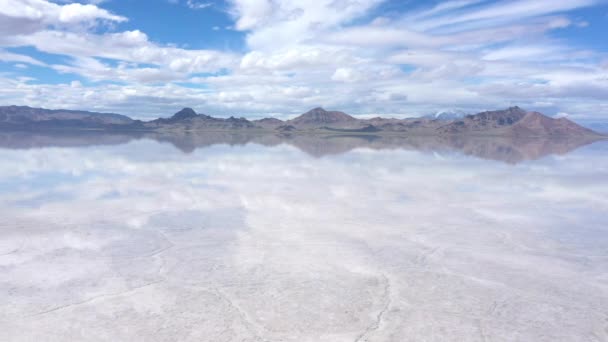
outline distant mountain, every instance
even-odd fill
[[[429,114],[422,117],[422,118],[434,120],[439,120],[444,121],[455,120],[460,119],[466,116],[468,114],[466,112],[458,110],[447,110],[445,111],[440,111],[433,114]]]
[[[488,131],[511,126],[526,116],[527,112],[519,107],[512,107],[505,110],[489,111],[483,112],[473,115],[469,115],[460,120],[455,121],[446,125],[442,126],[437,129],[439,133],[455,134],[459,134],[481,132],[486,132]]]
[[[562,136],[585,135],[591,135],[596,133],[565,118],[561,118],[555,119],[544,115],[538,112],[529,112],[519,121],[514,124],[512,128],[512,134],[518,136]]]
[[[184,108],[169,118],[161,118],[144,123],[143,126],[148,129],[161,130],[184,130],[191,131],[214,130],[229,130],[251,128],[255,128],[255,124],[244,118],[239,118],[231,117],[226,119],[222,118],[217,118],[203,114],[197,114],[192,108]]]
[[[179,121],[191,119],[198,117],[198,114],[191,108],[183,108],[183,109],[176,113],[170,118],[169,119],[165,119],[164,122],[171,123],[179,122]],[[158,120],[162,120],[164,119],[160,119]]]
[[[527,137],[542,136],[567,136],[596,135],[598,134],[573,122],[565,118],[554,119],[537,112],[528,112],[518,107],[512,107],[505,110],[491,111],[484,112],[473,115],[468,115],[462,119],[450,123],[437,129],[440,134],[466,134],[510,136],[523,136]]]
[[[262,118],[264,119],[254,120],[251,122],[255,124],[255,125],[264,128],[276,128],[281,126],[285,124],[285,122],[279,119],[273,118]]]
[[[53,110],[23,106],[0,106],[0,126],[32,126],[59,127],[63,126],[86,127],[99,127],[109,125],[123,125],[132,124],[134,120],[124,115],[109,113],[101,113],[73,110]]]
[[[291,120],[288,120],[287,123],[298,128],[303,127],[308,128],[308,127],[331,126],[337,125],[341,126],[353,124],[359,121],[355,118],[345,113],[337,111],[327,111],[319,107],[311,110]]]
[[[359,119],[339,111],[328,111],[322,108],[315,108],[293,119],[285,121],[274,118],[267,118],[251,121],[241,117],[218,118],[203,114],[199,114],[190,108],[184,108],[168,118],[161,118],[145,122],[131,119],[124,115],[65,110],[50,110],[26,107],[9,106],[0,108],[0,129],[34,129],[55,128],[148,131],[171,132],[214,131],[226,131],[241,130],[266,132],[274,132],[281,135],[314,132],[340,134],[387,134],[409,136],[452,136],[456,135],[477,136],[539,137],[582,136],[601,138],[600,134],[579,125],[565,118],[554,119],[537,112],[528,112],[518,107],[512,107],[504,110],[488,111],[455,119],[447,119],[447,113],[440,113],[432,118],[427,117],[403,119],[385,118]],[[459,116],[459,112],[449,114]]]

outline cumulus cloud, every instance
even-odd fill
[[[233,66],[236,62],[236,56],[230,54],[212,50],[189,50],[168,46],[162,46],[149,41],[147,35],[138,30],[104,34],[67,32],[54,30],[45,30],[28,35],[11,37],[6,39],[5,46],[33,46],[39,50],[48,53],[72,56],[74,62],[70,65],[53,66],[58,70],[74,72],[85,76],[98,75],[93,79],[105,79],[112,80],[118,70],[110,70],[116,68],[126,71],[134,68],[126,68],[119,62],[117,67],[99,67],[102,63],[91,58],[97,57],[139,64],[150,64],[155,65],[159,73],[149,68],[145,71],[164,76],[157,79],[151,77],[149,81],[169,81],[173,79],[183,79],[185,74],[201,72],[214,72],[225,67]],[[103,69],[108,71],[106,77],[101,77]],[[86,59],[88,64],[75,63]],[[176,77],[168,77],[171,73]]]
[[[359,81],[363,78],[363,74],[353,69],[349,68],[337,68],[332,77],[332,80],[336,81],[347,82],[355,82]]]
[[[4,78],[0,83],[7,101],[35,102],[42,106],[64,107],[93,102],[104,109],[128,113],[131,106],[143,106],[137,111],[157,115],[160,108],[169,112],[179,107],[199,105],[211,113],[260,116],[265,113],[282,113],[288,116],[322,104],[357,114],[384,114],[419,115],[451,107],[471,111],[517,104],[524,107],[570,113],[572,117],[607,114],[603,101],[608,93],[606,60],[600,52],[573,46],[566,40],[557,40],[550,35],[557,29],[584,30],[587,22],[571,15],[571,11],[596,5],[596,0],[550,1],[511,1],[453,0],[434,5],[411,6],[384,14],[382,0],[313,1],[297,0],[229,0],[228,11],[235,23],[228,28],[244,35],[246,45],[235,51],[190,49],[153,41],[141,30],[116,30],[128,17],[107,11],[91,1],[53,3],[45,0],[0,0],[0,61],[49,67],[65,75],[74,75],[99,83],[75,88],[66,83],[66,93],[58,95],[48,86],[24,77]],[[61,62],[50,63],[11,49],[25,45],[45,53],[66,56]],[[179,3],[192,8],[208,8],[211,2],[190,0]]]
[[[88,26],[92,26],[97,24],[101,21],[116,22],[122,22],[127,21],[126,17],[114,14],[93,4],[72,3],[61,5],[43,0],[0,0],[0,34],[25,34],[30,33],[44,29],[48,27],[68,27],[73,25],[84,24]]]
[[[250,31],[247,41],[250,46],[255,49],[270,49],[280,46],[291,45],[303,42],[314,37],[317,32],[330,28],[335,28],[359,17],[379,4],[382,0],[354,1],[340,1],[328,0],[310,1],[304,0],[282,1],[260,0],[233,0],[233,14],[236,19],[235,29],[239,30]]]

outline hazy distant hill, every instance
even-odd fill
[[[589,136],[600,137],[600,135],[565,118],[554,119],[537,112],[528,112],[518,107],[513,107],[503,110],[489,111],[454,119],[431,117],[401,119],[385,118],[359,119],[339,111],[327,111],[322,108],[315,108],[293,119],[285,121],[274,118],[267,118],[251,121],[245,118],[219,118],[197,113],[192,108],[185,108],[168,118],[161,118],[145,122],[134,120],[124,115],[64,110],[50,110],[25,107],[9,106],[0,108],[0,127],[9,128],[41,129],[48,128],[95,128],[109,130],[127,130],[173,132],[220,131],[249,131],[274,132],[278,134],[323,133],[349,134],[354,133],[411,135],[424,136],[479,135],[525,137],[554,136]]]
[[[439,128],[438,131],[445,134],[475,134],[509,136],[561,136],[584,135],[594,135],[596,133],[573,122],[565,118],[554,119],[537,112],[528,112],[518,107],[512,107],[505,110],[483,112],[475,115],[468,115],[461,120],[457,120]]]
[[[85,111],[71,110],[53,110],[23,106],[0,106],[0,125],[5,126],[55,126],[59,127],[63,126],[96,127],[108,125],[122,125],[134,123],[132,119],[124,115],[108,113],[98,113]]]
[[[311,110],[287,122],[287,123],[296,127],[306,127],[304,128],[313,127],[336,126],[344,127],[350,126],[358,122],[359,120],[345,113],[337,111],[327,111],[322,108],[315,108]]]
[[[261,119],[252,121],[255,125],[260,127],[267,128],[276,128],[285,124],[282,120],[275,118],[265,118]]]

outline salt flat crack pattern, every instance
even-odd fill
[[[161,280],[149,283],[123,291],[95,296],[82,301],[61,306],[57,307],[44,311],[35,313],[31,315],[25,316],[25,318],[37,317],[53,313],[59,311],[83,305],[91,303],[101,299],[105,299],[123,296],[128,295],[145,288],[159,284],[164,282],[165,280]]]
[[[365,330],[362,334],[355,338],[354,342],[360,342],[369,341],[370,336],[374,332],[379,329],[386,314],[390,307],[391,303],[391,284],[389,279],[384,273],[381,277],[384,284],[384,290],[382,295],[383,301],[382,299],[383,305],[381,309],[375,317],[375,319]]]
[[[255,341],[261,341],[265,342],[269,340],[263,338],[261,332],[262,328],[253,322],[246,311],[245,311],[232,300],[222,289],[218,288],[213,288],[213,292],[219,297],[223,299],[232,308],[236,311],[241,321],[243,322],[249,332],[250,331],[254,336]]]

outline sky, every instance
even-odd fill
[[[364,116],[376,115],[406,117],[455,110],[471,113],[517,105],[526,109],[579,120],[608,120],[608,0],[512,0],[508,1],[468,0],[436,1],[408,0],[95,0],[81,1],[59,0],[0,0],[0,105],[27,105],[35,107],[77,109],[120,113],[143,119],[170,115],[184,107],[193,107],[197,112],[223,116],[233,115],[254,118],[269,116],[288,118],[318,106]]]

